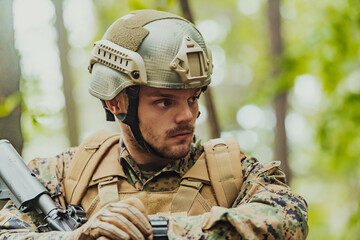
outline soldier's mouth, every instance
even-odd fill
[[[183,140],[187,138],[192,137],[193,133],[192,131],[183,131],[179,132],[171,136],[171,138],[178,140]]]

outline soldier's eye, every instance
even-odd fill
[[[200,93],[199,95],[191,97],[192,98],[189,98],[188,102],[190,103],[188,104],[192,104],[196,103],[200,96]]]
[[[168,99],[161,99],[159,100],[158,100],[155,102],[158,107],[165,108],[171,106],[173,104],[172,100]]]

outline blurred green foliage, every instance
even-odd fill
[[[3,117],[7,116],[9,114],[13,111],[15,107],[21,103],[21,94],[19,91],[12,94],[6,98],[2,99],[0,99],[0,118]]]

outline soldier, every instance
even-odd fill
[[[170,13],[151,10],[141,10],[132,12],[113,23],[106,32],[102,39],[94,44],[89,67],[91,74],[89,92],[103,103],[108,120],[118,120],[122,134],[100,131],[86,139],[79,147],[70,149],[54,158],[36,159],[30,162],[29,166],[51,193],[58,206],[65,209],[70,204],[81,205],[85,210],[89,220],[77,230],[66,232],[36,232],[40,225],[44,224],[43,216],[35,212],[23,213],[17,210],[10,200],[0,213],[0,239],[153,239],[153,230],[159,226],[166,230],[168,239],[304,239],[308,234],[306,201],[291,190],[285,183],[285,176],[279,168],[279,162],[261,163],[244,155],[234,139],[214,139],[202,145],[194,133],[195,122],[199,114],[198,99],[210,83],[212,71],[211,53],[199,31],[189,21]],[[149,216],[163,216],[158,220],[154,217],[149,223]]]

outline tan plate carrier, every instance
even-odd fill
[[[163,214],[196,215],[210,211],[212,206],[231,207],[239,193],[243,179],[241,162],[245,157],[235,138],[222,138],[210,140],[204,144],[204,152],[189,171],[182,177],[180,187],[174,191],[162,192],[150,192],[137,190],[128,182],[124,171],[119,163],[119,143],[120,135],[106,130],[101,130],[88,138],[79,146],[65,176],[65,196],[68,203],[77,205],[81,204],[89,217],[107,203],[121,200],[133,196],[142,200],[149,214]]]

